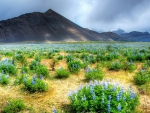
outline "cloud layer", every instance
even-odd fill
[[[66,17],[67,18],[83,27],[91,29],[94,29],[108,31],[114,29],[121,28],[128,32],[131,31],[135,30],[140,31],[149,31],[150,33],[150,4],[150,0],[5,0],[1,0],[0,7],[0,20],[3,20],[11,18],[18,16],[22,14],[33,12],[44,12],[49,9],[51,9]]]

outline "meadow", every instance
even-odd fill
[[[86,42],[82,43],[62,43],[40,44],[1,44],[0,47],[0,112],[5,113],[78,113],[85,113],[89,112],[96,113],[149,113],[150,111],[150,43],[134,42],[97,42]]]

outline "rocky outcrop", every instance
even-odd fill
[[[95,41],[99,40],[102,41],[117,41],[121,40],[121,37],[111,32],[100,33],[83,28],[77,25],[59,14],[50,9],[44,13],[36,12],[25,14],[18,17],[6,20],[0,21],[0,42],[14,42],[33,41],[88,41],[86,40]]]

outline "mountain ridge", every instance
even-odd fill
[[[87,29],[83,28],[64,17],[59,14],[51,9],[50,9],[43,13],[38,12],[28,13],[21,15],[17,17],[6,20],[4,20],[0,21],[0,42],[13,42],[32,41],[118,41],[122,40],[122,38],[116,34],[111,32],[100,33]]]

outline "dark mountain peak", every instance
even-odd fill
[[[125,33],[125,31],[120,28],[116,29],[118,30],[114,30],[111,32],[118,34],[119,35]]]
[[[51,9],[48,10],[44,13],[51,13],[49,14],[53,13],[57,13]]]
[[[108,33],[106,34],[102,34],[91,30],[85,29],[81,27],[64,17],[51,9],[50,9],[45,12],[46,13],[36,12],[24,14],[20,16],[10,19],[2,21],[0,21],[0,42],[11,42],[36,41],[34,42],[39,41],[88,41],[86,40],[95,41],[117,41],[121,39],[121,37],[115,34]]]

